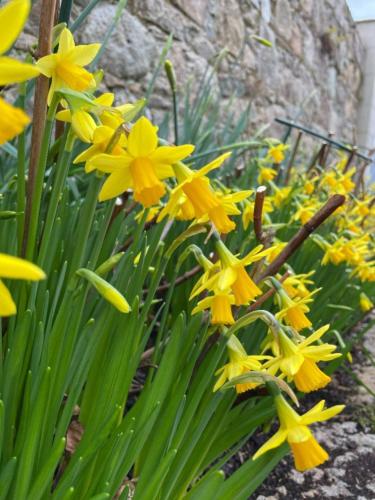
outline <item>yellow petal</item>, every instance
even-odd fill
[[[87,143],[91,143],[93,139],[93,135],[96,128],[96,124],[94,120],[88,112],[80,110],[73,113],[72,118],[72,125],[73,129],[76,134],[82,141]]]
[[[130,154],[134,157],[146,157],[150,155],[157,147],[158,140],[157,133],[157,128],[145,117],[140,117],[137,121],[133,126],[130,132],[128,139],[128,150]]]
[[[8,57],[0,57],[0,86],[16,83],[22,82],[29,79],[36,77],[41,73],[37,66],[34,66],[30,64],[24,63]]]
[[[113,172],[112,172],[105,182],[99,194],[99,201],[103,201],[108,200],[114,198],[118,196],[124,192],[132,186],[132,179],[130,173],[128,169],[119,169]]]
[[[111,127],[105,126],[102,125],[97,127],[96,128],[94,132],[93,141],[95,143],[101,143],[109,141],[112,137],[115,132]]]
[[[223,367],[219,370],[222,372],[215,384],[213,390],[213,392],[216,392],[225,382],[227,378],[227,373],[226,375],[225,367]]]
[[[321,327],[303,341],[300,345],[302,346],[306,346],[311,344],[322,337],[329,329],[330,325],[328,324]]]
[[[169,165],[163,164],[154,164],[154,169],[156,174],[159,179],[165,179],[170,177],[174,177],[174,172],[173,168]]]
[[[171,165],[178,161],[182,160],[188,156],[192,153],[195,147],[189,144],[184,145],[176,146],[163,146],[159,147],[150,155],[150,159],[158,163],[166,164]]]
[[[58,53],[61,54],[66,54],[73,50],[75,48],[75,44],[74,39],[72,34],[68,28],[64,28],[60,35],[59,42]]]
[[[93,167],[94,167],[102,172],[109,173],[113,172],[119,169],[127,168],[133,160],[129,156],[125,155],[120,155],[100,154],[93,158],[91,163]]]
[[[11,47],[22,30],[28,16],[30,8],[30,0],[14,0],[8,2],[5,6],[0,9],[0,30],[1,34],[0,41],[0,54],[7,52]]]
[[[280,369],[287,375],[292,377],[297,373],[304,361],[304,356],[299,353],[295,353],[295,355],[289,356],[281,360],[280,365]]]
[[[275,448],[279,446],[286,440],[287,436],[287,430],[285,430],[279,429],[265,444],[254,454],[253,459],[254,460],[256,459],[268,451]]]
[[[212,170],[220,167],[225,160],[231,155],[231,152],[227,152],[229,153],[225,153],[214,160],[205,166],[200,169],[197,173],[201,176],[205,175]]]
[[[195,314],[211,307],[211,304],[213,300],[213,297],[206,297],[198,303],[194,309],[193,308],[192,314]]]
[[[74,159],[73,164],[77,164],[82,162],[86,162],[92,158],[100,153],[100,148],[96,145],[92,145],[94,146],[91,146],[81,153]],[[96,169],[95,168],[91,163],[88,165],[86,165],[85,170],[88,173]]]
[[[58,61],[57,59],[57,55],[55,54],[50,54],[39,59],[36,64],[41,73],[45,76],[49,78],[51,77],[56,67]]]
[[[218,289],[223,291],[230,288],[236,280],[237,278],[237,273],[233,268],[230,267],[226,268],[217,274],[217,285]]]
[[[4,99],[0,98],[0,145],[12,139],[23,131],[30,121],[29,117],[26,115],[22,109],[16,108],[7,103]]]
[[[14,315],[16,312],[16,306],[13,300],[9,291],[2,281],[0,279],[0,317],[9,316]]]
[[[112,93],[107,92],[102,94],[98,97],[94,99],[95,104],[108,107],[112,106],[114,99],[114,94]]]
[[[0,276],[3,278],[22,279],[36,281],[40,280],[45,279],[46,275],[39,267],[32,263],[20,258],[0,253]]]
[[[72,115],[70,110],[69,109],[65,109],[65,110],[58,111],[56,114],[56,119],[64,122],[71,123],[72,119]]]
[[[301,416],[301,422],[305,425],[311,424],[315,422],[319,422],[327,420],[342,412],[346,405],[336,405],[329,408],[318,412],[316,409],[313,413],[312,411],[315,407],[311,410],[305,414]]]
[[[76,46],[68,56],[69,60],[75,64],[79,66],[85,66],[91,63],[96,56],[100,48],[101,44],[91,44],[85,45]]]

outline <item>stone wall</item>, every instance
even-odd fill
[[[244,109],[250,100],[252,104],[252,126],[259,126],[278,117],[288,117],[326,132],[333,131],[339,137],[352,142],[355,138],[354,130],[361,78],[361,62],[363,50],[345,0],[130,0],[117,29],[110,42],[101,63],[106,72],[104,84],[126,99],[142,96],[169,33],[174,33],[174,42],[168,58],[173,61],[180,86],[189,81],[196,82],[221,51],[226,48],[228,53],[221,64],[214,84],[224,100],[236,94],[239,109]],[[116,1],[102,0],[94,10],[77,35],[81,42],[97,41],[103,38],[116,10]],[[165,110],[171,105],[168,85],[163,74],[157,81],[151,104],[154,109]],[[252,34],[264,37],[272,42],[273,48],[265,47],[253,39]],[[76,9],[86,4],[87,0],[75,0]]]

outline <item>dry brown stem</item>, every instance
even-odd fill
[[[29,169],[27,187],[26,213],[25,222],[23,248],[23,253],[25,253],[27,240],[29,229],[29,219],[28,214],[30,214],[35,184],[36,172],[40,152],[43,133],[46,121],[47,109],[47,99],[49,88],[49,79],[41,74],[36,81],[34,103],[33,120]],[[42,14],[40,18],[39,30],[38,53],[38,58],[42,57],[51,53],[52,47],[52,30],[54,23],[57,6],[57,0],[43,0],[41,8]]]
[[[302,244],[313,231],[318,227],[339,207],[345,202],[345,196],[336,194],[331,196],[325,205],[305,224],[299,230],[275,259],[263,272],[259,277],[257,281],[261,281],[269,276],[275,275],[283,265],[290,257]]]
[[[257,239],[261,244],[265,245],[265,235],[263,232],[262,228],[263,208],[266,191],[266,186],[259,186],[256,191],[253,216],[254,222],[254,231]]]

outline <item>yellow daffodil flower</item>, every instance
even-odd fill
[[[367,312],[374,308],[374,304],[368,296],[363,292],[361,292],[360,297],[360,308],[362,312]]]
[[[12,256],[0,253],[0,277],[7,279],[18,279],[36,281],[45,279],[45,273],[38,267],[32,263],[22,259]],[[16,306],[8,289],[0,279],[0,317],[14,315],[16,312]]]
[[[103,201],[116,197],[128,189],[134,189],[134,199],[147,207],[157,204],[166,191],[165,185],[161,180],[174,176],[172,165],[190,155],[194,149],[194,145],[168,146],[158,146],[157,128],[145,117],[141,117],[133,126],[128,136],[126,149],[121,155],[105,154],[100,154],[90,160],[90,165],[99,170],[110,174],[103,186],[99,195],[99,200]]]
[[[199,288],[195,287],[194,292],[191,296],[191,298],[201,293],[205,290],[214,290],[218,288],[222,290],[230,290],[235,299],[235,305],[246,305],[262,292],[247,273],[246,267],[264,257],[269,253],[269,249],[262,251],[262,245],[256,247],[247,255],[244,258],[240,259],[233,255],[221,240],[218,240],[216,246],[220,259],[220,267],[210,278],[203,282]]]
[[[260,168],[259,174],[257,180],[259,184],[263,184],[269,181],[271,181],[275,178],[277,174],[276,170],[270,167],[264,167],[264,166]]]
[[[276,164],[280,164],[285,158],[284,150],[285,152],[289,147],[288,145],[282,144],[278,144],[278,145],[270,147],[267,153],[267,159],[271,160]]]
[[[285,291],[282,288],[277,291],[277,298],[279,298],[282,308],[276,315],[276,319],[284,320],[289,325],[299,332],[305,328],[308,328],[312,326],[311,321],[307,318],[306,314],[310,310],[306,303],[312,302],[312,293],[306,296],[302,298],[291,299]]]
[[[345,260],[345,255],[343,251],[344,240],[341,238],[337,240],[332,244],[327,243],[326,241],[324,245],[326,250],[321,262],[322,265],[327,265],[331,261],[334,265],[338,265]]]
[[[174,168],[179,184],[171,191],[169,199],[165,207],[161,212],[158,220],[162,220],[167,215],[171,218],[178,216],[182,216],[184,220],[199,219],[210,220],[215,226],[218,232],[223,233],[227,233],[231,231],[235,228],[235,224],[228,216],[226,210],[228,206],[227,200],[213,189],[206,174],[212,170],[220,167],[223,162],[230,156],[230,152],[222,155],[198,171],[194,171],[182,163],[175,164]]]
[[[87,90],[96,86],[95,80],[92,74],[83,67],[92,62],[99,50],[101,44],[80,45],[76,46],[71,32],[66,27],[61,33],[57,53],[51,54],[43,57],[37,61],[37,66],[42,74],[52,79],[48,96],[48,104],[50,104],[54,92],[65,87],[71,89],[79,91]]]
[[[289,297],[293,299],[293,298],[298,297],[303,298],[309,295],[309,291],[305,285],[312,285],[315,283],[308,278],[316,272],[314,270],[308,273],[298,274],[292,274],[287,277],[283,282],[283,287],[286,291]]]
[[[344,405],[337,405],[325,410],[325,400],[321,401],[310,410],[303,415],[298,415],[282,396],[280,395],[275,397],[275,403],[280,423],[280,427],[276,434],[269,439],[253,456],[254,460],[268,451],[280,446],[283,442],[287,441],[291,448],[294,458],[296,470],[304,471],[315,467],[325,462],[329,457],[327,453],[319,444],[314,437],[308,426],[313,423],[327,420],[333,417],[339,413],[344,409]]]
[[[358,276],[360,280],[364,282],[366,281],[370,282],[374,282],[375,280],[375,261],[369,262],[363,260],[354,268],[351,274],[351,276]]]
[[[305,203],[301,204],[297,201],[297,207],[298,207],[297,211],[293,214],[292,219],[293,220],[297,221],[299,220],[302,224],[306,224],[317,211],[318,207],[317,202],[313,201],[309,203],[303,202]]]
[[[258,371],[262,369],[261,361],[271,358],[269,356],[255,355],[248,355],[241,343],[235,335],[231,335],[227,343],[227,346],[229,358],[229,362],[219,369],[214,375],[220,375],[212,391],[215,392],[227,381],[254,370]],[[236,393],[242,393],[254,388],[260,384],[251,382],[241,383],[236,384]]]
[[[216,278],[224,281],[226,286],[230,287],[235,297],[236,305],[246,305],[262,292],[258,286],[254,282],[247,272],[246,267],[255,262],[260,260],[266,256],[272,250],[268,249],[262,251],[263,246],[261,245],[257,246],[244,257],[240,259],[233,255],[222,241],[218,239],[216,246],[222,266],[222,273],[218,274]]]
[[[283,375],[287,377],[288,382],[294,381],[298,390],[307,393],[320,389],[326,386],[332,380],[318,367],[317,363],[323,361],[330,361],[342,355],[339,353],[334,353],[336,346],[332,344],[328,344],[324,343],[316,345],[312,345],[324,335],[329,330],[329,325],[325,325],[312,334],[308,337],[297,343],[292,340],[282,331],[279,332],[279,343],[277,356],[264,366],[267,371],[274,375],[280,370]]]
[[[287,243],[276,239],[274,242],[274,245],[271,247],[270,252],[266,257],[267,262],[270,263],[277,257],[287,244]]]
[[[276,208],[280,208],[290,195],[292,189],[291,187],[287,187],[279,188],[273,183],[271,183],[274,193],[272,197],[272,201]]]
[[[315,190],[315,182],[317,178],[313,178],[306,181],[303,187],[304,192],[309,195],[311,195]]]
[[[353,167],[344,174],[338,173],[332,170],[326,173],[323,177],[320,184],[323,187],[327,187],[336,193],[344,195],[349,193],[354,190],[355,184],[352,180],[352,178],[355,173],[356,169]]]

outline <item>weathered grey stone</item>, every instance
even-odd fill
[[[117,29],[109,40],[106,51],[107,57],[103,57],[101,61],[103,68],[119,78],[138,78],[144,76],[153,66],[157,53],[154,39],[149,33],[146,27],[140,22],[138,18],[125,11],[122,17]],[[99,4],[89,17],[79,35],[79,39],[87,41],[102,40],[116,12],[116,6],[109,4]]]
[[[281,36],[289,40],[291,36],[291,32],[292,18],[289,3],[287,0],[278,0],[276,4],[274,24],[280,36]]]
[[[225,49],[228,54],[221,64],[214,82],[215,91],[221,92],[224,100],[236,92],[241,108],[252,100],[251,130],[277,117],[295,117],[308,125],[326,132],[333,127],[338,138],[349,141],[353,139],[359,88],[361,83],[360,61],[363,56],[363,49],[344,0],[129,0],[127,9],[123,15],[116,31],[112,36],[100,63],[106,73],[104,80],[105,87],[120,93],[121,99],[141,97],[146,89],[168,35],[173,32],[174,42],[168,57],[173,61],[180,89],[190,81],[194,89],[208,67],[212,67],[218,54]],[[117,2],[110,0],[101,0],[77,34],[77,42],[84,43],[102,40],[115,14]],[[25,32],[17,42],[16,49],[23,52],[36,42],[37,27],[40,19],[40,0],[36,0]],[[151,103],[157,115],[170,108],[171,102],[169,85],[162,71],[157,81]],[[252,34],[271,40],[272,48],[265,47],[253,39]],[[73,10],[74,18],[87,3],[83,0],[75,0]]]

